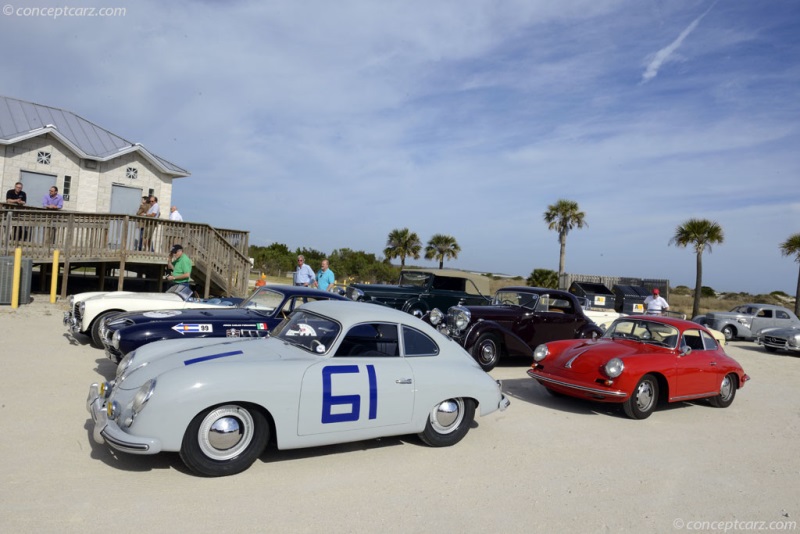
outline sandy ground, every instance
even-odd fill
[[[100,351],[68,337],[61,322],[64,306],[41,297],[17,310],[0,306],[0,462],[0,532],[79,532],[107,530],[115,532],[461,532],[615,532],[746,531],[777,529],[799,531],[800,515],[800,358],[767,354],[750,342],[734,342],[726,348],[753,378],[728,409],[720,410],[701,402],[665,406],[645,421],[631,421],[609,406],[551,397],[526,374],[524,362],[501,366],[490,374],[502,380],[512,403],[508,410],[479,418],[464,440],[453,448],[429,449],[413,436],[286,452],[270,448],[247,472],[228,478],[206,479],[189,476],[176,453],[142,457],[114,453],[92,441],[85,401],[89,384],[112,377],[115,368]]]

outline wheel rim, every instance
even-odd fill
[[[720,396],[723,401],[729,400],[733,392],[733,382],[730,376],[725,376],[721,384],[720,392]]]
[[[646,412],[650,410],[655,399],[653,385],[651,381],[644,381],[637,386],[636,397],[636,404],[638,409],[643,412]]]
[[[198,442],[201,452],[212,460],[223,461],[234,458],[240,454],[248,447],[252,440],[255,426],[252,417],[248,411],[240,407],[234,406],[223,406],[212,411],[204,418],[198,431]]]
[[[456,430],[459,426],[464,416],[464,400],[460,399],[449,399],[439,404],[432,409],[429,418],[432,427],[438,434],[448,434]]]
[[[479,351],[479,356],[482,363],[488,364],[494,362],[497,357],[497,347],[496,343],[492,340],[487,340],[480,344]]]
[[[724,335],[726,340],[730,341],[733,337],[733,331],[730,327],[727,327],[723,328],[722,332]]]

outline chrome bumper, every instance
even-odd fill
[[[628,396],[627,392],[602,389],[589,387],[575,384],[555,379],[536,373],[529,369],[527,373],[530,377],[540,382],[544,382],[575,390],[584,392],[603,397],[607,397],[623,399]]]
[[[90,387],[86,405],[94,423],[93,434],[94,441],[100,444],[106,443],[113,448],[120,451],[135,454],[155,454],[161,451],[161,441],[153,438],[145,438],[128,434],[121,429],[116,422],[108,417],[106,407],[106,399],[100,396],[98,384],[94,383]]]
[[[80,325],[75,317],[74,317],[72,312],[64,312],[63,321],[64,326],[66,326],[68,330],[75,334],[80,333]]]

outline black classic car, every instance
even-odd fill
[[[474,305],[489,304],[490,300],[489,282],[486,277],[462,271],[443,269],[416,269],[402,271],[397,285],[367,284],[353,284],[348,286],[346,290],[347,297],[353,300],[371,302],[395,308],[421,317],[434,308],[444,309],[457,304],[469,304]]]
[[[602,335],[602,330],[585,315],[576,297],[565,291],[532,287],[507,287],[497,291],[490,306],[465,306],[461,305],[450,307],[446,315],[437,308],[423,318],[463,346],[487,372],[496,366],[501,356],[533,356],[533,351],[537,345],[555,340],[585,338]]]
[[[297,307],[307,302],[332,299],[348,300],[338,294],[300,286],[278,285],[268,285],[256,289],[252,296],[235,307],[214,309],[180,309],[122,313],[109,317],[99,328],[106,355],[117,364],[126,354],[144,344],[159,340],[213,337],[264,337]]]

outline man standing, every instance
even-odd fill
[[[152,252],[154,250],[152,241],[155,229],[155,223],[150,223],[145,227],[144,236],[144,251],[148,250]],[[160,218],[160,210],[157,197],[151,195],[149,198],[150,207],[144,216],[156,219]]]
[[[192,263],[189,257],[183,251],[182,245],[178,244],[174,244],[170,252],[168,263],[168,268],[172,270],[172,274],[168,276],[168,280],[176,284],[182,284],[187,285],[192,282],[191,277]]]
[[[668,302],[662,297],[660,295],[659,289],[656,288],[652,290],[652,295],[647,297],[644,301],[644,304],[646,308],[646,314],[651,315],[662,315],[663,311],[669,310]]]
[[[321,267],[316,276],[316,286],[323,291],[330,291],[333,289],[333,285],[335,281],[335,276],[332,270],[329,269],[329,262],[327,259],[323,259],[321,263]]]
[[[174,221],[181,222],[184,220],[183,219],[176,206],[172,206],[170,209],[169,221]]]
[[[14,204],[18,206],[24,206],[27,201],[27,196],[23,190],[23,185],[21,182],[17,182],[13,189],[8,190],[6,194],[6,202],[10,204]]]
[[[42,203],[42,207],[46,209],[52,209],[59,210],[63,208],[63,199],[62,195],[58,194],[58,189],[55,185],[49,189],[49,194],[44,196]]]
[[[305,264],[305,259],[303,255],[299,255],[297,261],[297,267],[294,278],[294,284],[297,286],[303,286],[307,287],[313,284],[315,280],[315,275],[311,267]]]

